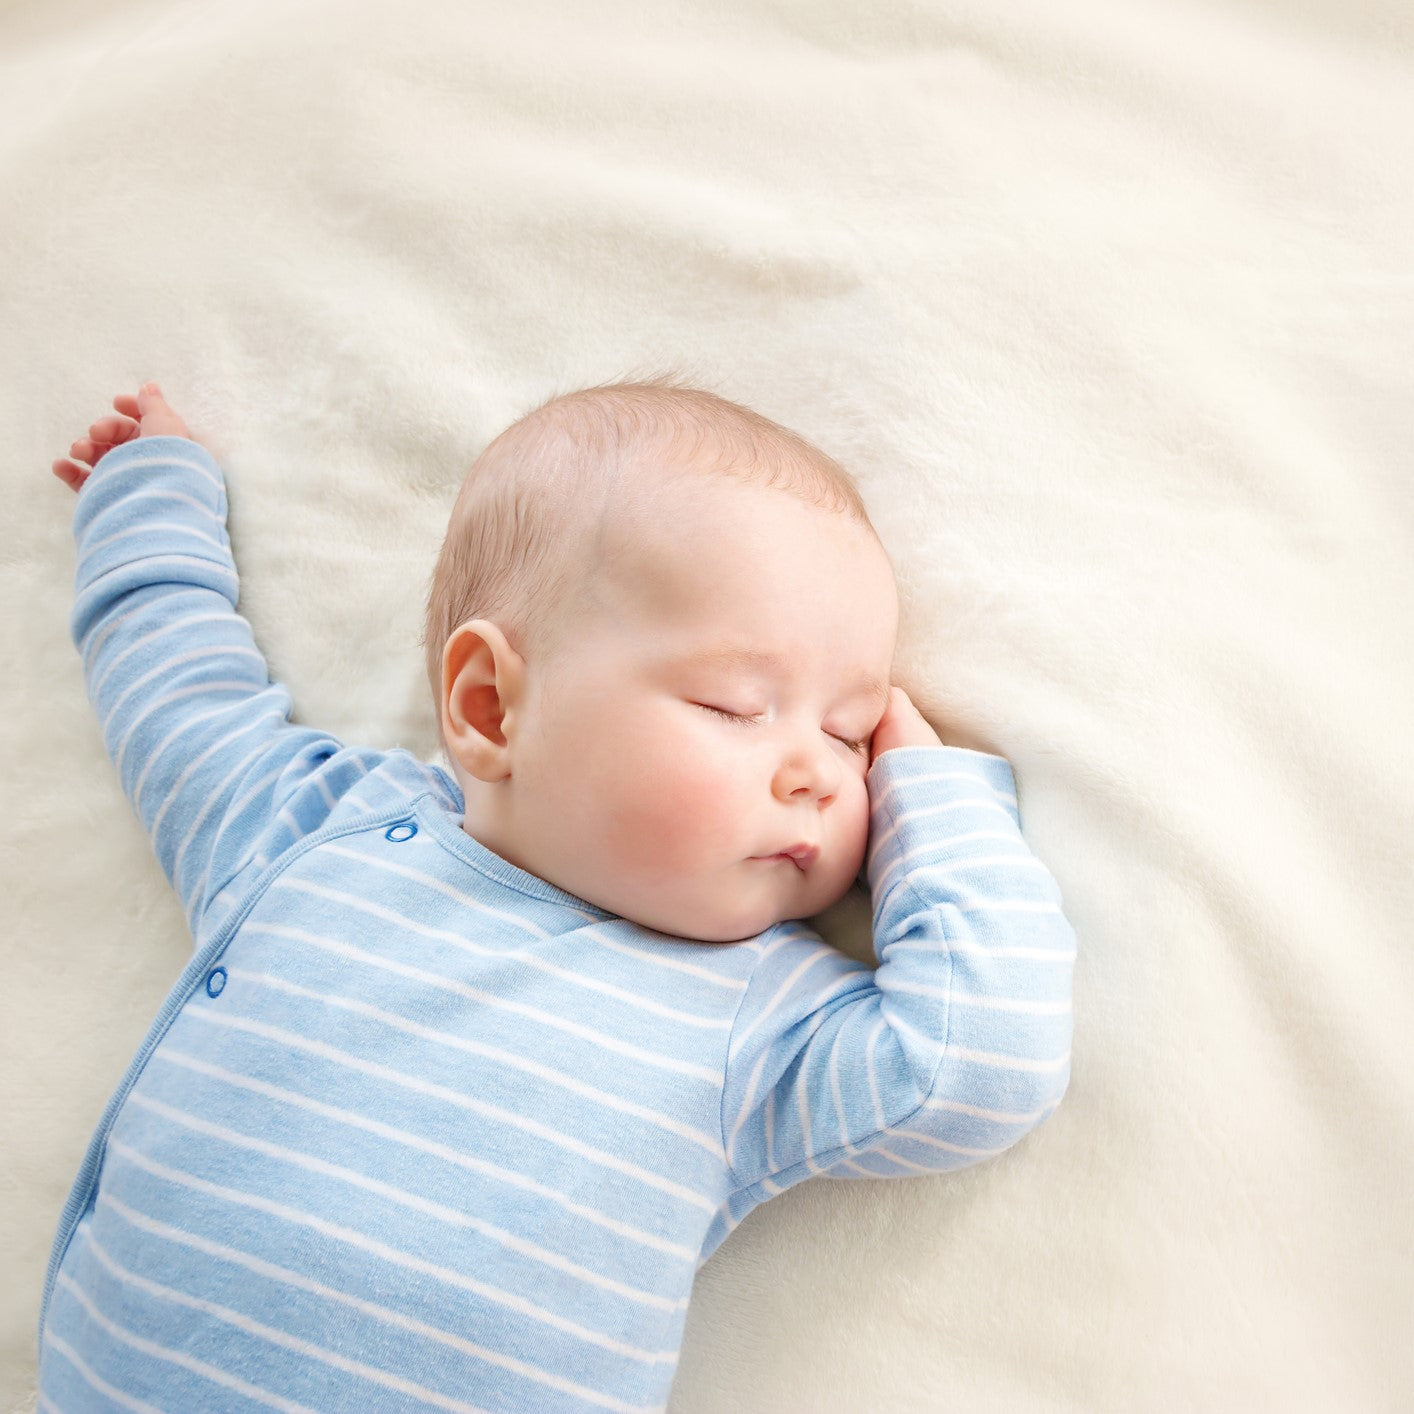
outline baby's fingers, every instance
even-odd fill
[[[89,470],[65,459],[57,459],[52,462],[51,467],[52,472],[72,490],[78,492],[90,474]]]
[[[135,435],[138,429],[138,420],[134,417],[119,415],[108,415],[95,421],[90,428],[90,435],[98,439],[113,441],[121,441]]]
[[[78,439],[70,445],[70,455],[79,460],[94,464],[115,447],[139,435],[139,424],[128,419],[119,417],[105,417],[91,425],[88,437]]]
[[[89,437],[95,444],[111,448],[139,435],[140,423],[130,417],[108,416],[98,420],[90,426]]]

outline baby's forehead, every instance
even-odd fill
[[[619,520],[613,531],[603,537],[591,572],[598,585],[594,597],[610,622],[630,622],[691,646],[772,644],[786,658],[815,659],[844,633],[862,653],[891,652],[887,643],[897,624],[897,592],[891,565],[871,528],[785,494],[719,477],[670,493],[655,494]]]
[[[646,594],[668,593],[675,584],[702,590],[725,579],[737,585],[760,578],[773,557],[802,553],[815,536],[824,513],[805,505],[785,491],[740,475],[663,465],[629,486],[602,518],[597,548],[603,565],[620,570]],[[706,568],[710,585],[697,583]]]

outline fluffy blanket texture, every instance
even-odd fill
[[[1405,0],[1081,0],[561,4],[12,0],[0,7],[0,313],[4,344],[3,771],[14,827],[0,851],[8,918],[0,1029],[4,1071],[0,1405],[30,1408],[37,1310],[51,1234],[93,1124],[189,951],[182,916],[106,758],[70,638],[73,497],[48,470],[117,394],[153,377],[226,469],[244,613],[302,720],[356,743],[436,750],[417,637],[427,580],[464,467],[492,435],[554,391],[671,368],[800,430],[854,469],[902,584],[899,676],[928,716],[1016,766],[1026,837],[1058,878],[1079,937],[1073,1084],[1058,1114],[1001,1159],[944,1178],[802,1185],[752,1215],[698,1276],[672,1412],[1402,1411],[1414,1407],[1414,983],[1410,710],[1413,700],[1414,22]],[[820,924],[833,942],[867,956],[868,900],[850,898]]]

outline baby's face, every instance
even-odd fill
[[[511,767],[519,838],[533,842],[523,866],[589,902],[658,931],[707,943],[748,938],[781,920],[815,915],[843,897],[860,871],[867,842],[869,741],[886,705],[899,608],[892,567],[870,533],[843,516],[813,508],[778,490],[707,479],[659,490],[660,504],[614,534],[603,567],[568,645],[537,675],[532,664]],[[798,863],[779,854],[801,844],[818,847],[818,855]],[[733,648],[775,659],[713,658]]]

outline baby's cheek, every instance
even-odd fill
[[[851,883],[863,865],[868,841],[868,797],[862,781],[846,786],[826,814],[824,844],[829,856],[827,862],[830,869],[846,874]]]
[[[617,848],[639,855],[649,872],[679,873],[697,868],[743,846],[742,811],[719,777],[681,761],[659,772],[656,782],[628,795],[613,825]]]

